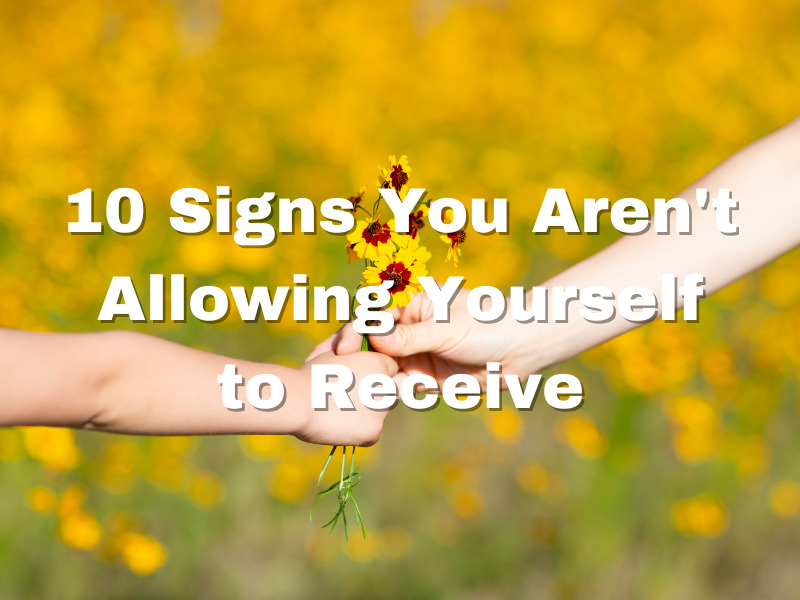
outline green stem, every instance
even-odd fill
[[[343,446],[342,453],[342,462],[340,480],[339,489],[341,493],[342,488],[343,490],[344,482],[345,458],[346,452],[346,446]]]
[[[333,446],[330,452],[323,468],[318,479],[318,487],[321,483],[322,479],[331,460],[338,446]]]
[[[349,314],[350,320],[352,320],[354,316],[355,303],[356,299],[356,294],[358,290],[362,287],[360,283],[352,293],[350,305],[350,310]]]
[[[438,235],[440,235],[435,233],[426,238],[420,245],[424,245],[428,243],[428,241],[429,241]]]

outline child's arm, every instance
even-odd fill
[[[145,335],[127,332],[113,332],[93,334],[46,334],[0,329],[0,426],[19,425],[52,425],[121,433],[148,435],[235,434],[291,434],[309,442],[340,445],[369,445],[379,439],[386,413],[366,409],[351,392],[356,411],[339,411],[331,400],[328,411],[313,411],[310,399],[310,363],[296,369],[232,359],[192,349]],[[244,410],[232,412],[224,407],[217,377],[227,364],[235,364],[246,381],[256,374],[269,373],[278,376],[286,386],[286,401],[277,411],[259,411],[246,402],[244,387],[239,387],[238,397],[244,401]],[[397,367],[393,360],[376,353],[362,353],[349,357],[320,356],[313,362],[343,364],[352,370],[358,382],[363,376],[373,373],[396,374]],[[266,398],[269,392],[266,387],[261,395]]]
[[[645,286],[659,296],[662,274],[676,274],[680,283],[690,272],[706,275],[705,288],[709,294],[781,255],[800,243],[800,125],[799,119],[739,152],[678,195],[692,203],[693,230],[691,235],[677,235],[673,221],[670,235],[656,235],[652,227],[646,234],[625,237],[542,284],[546,287],[603,285],[616,293],[629,286]],[[604,324],[588,323],[578,313],[580,303],[572,302],[567,323],[533,323],[521,325],[508,316],[497,324],[481,324],[471,319],[466,309],[466,291],[462,291],[451,307],[450,323],[434,323],[430,301],[424,294],[418,294],[410,304],[399,311],[399,324],[391,335],[370,337],[376,350],[398,358],[403,372],[423,372],[440,379],[456,372],[470,373],[482,379],[487,361],[501,361],[506,371],[521,374],[535,373],[638,326],[619,316]],[[717,230],[715,210],[710,205],[703,211],[694,203],[697,188],[707,188],[714,199],[720,187],[731,189],[740,206],[732,214],[732,222],[740,227],[738,235],[726,235]],[[357,351],[361,339],[348,324],[338,336],[320,344],[314,353],[333,348],[340,354]]]

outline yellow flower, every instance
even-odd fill
[[[390,167],[388,170],[379,166],[379,175],[376,184],[379,188],[394,188],[401,197],[405,196],[411,170],[406,155],[401,156],[398,161],[394,155],[389,156]]]
[[[483,512],[484,504],[483,498],[477,490],[463,490],[452,494],[450,498],[450,503],[456,514],[461,518],[465,520],[469,520],[477,517]]]
[[[458,258],[461,254],[461,250],[460,245],[466,241],[466,231],[461,229],[451,233],[440,235],[441,240],[448,245],[448,250],[446,258],[446,262],[452,261],[455,267],[458,265]]]
[[[580,457],[588,459],[596,459],[603,455],[607,447],[607,439],[588,416],[575,415],[566,417],[560,422],[559,439],[574,450]]]
[[[290,503],[297,502],[304,498],[308,488],[309,474],[307,469],[299,462],[291,460],[284,460],[277,464],[272,474],[271,489],[273,497],[284,502]]]
[[[680,532],[686,535],[716,537],[722,534],[727,528],[729,519],[727,511],[720,501],[715,496],[708,494],[703,494],[692,498],[678,501],[672,506],[671,516],[674,527]]]
[[[494,435],[499,441],[510,444],[516,442],[520,437],[523,432],[523,422],[518,411],[502,410],[504,411],[492,411],[487,414],[487,427],[490,433]]]
[[[166,561],[166,552],[162,544],[155,539],[145,535],[133,532],[127,532],[119,539],[120,553],[130,570],[138,575],[145,576],[151,574],[163,566]]]
[[[348,262],[351,263],[358,259],[358,255],[354,249],[354,245],[347,241],[345,245],[345,249],[347,253],[348,257]]]
[[[42,486],[37,486],[30,490],[28,494],[28,504],[31,509],[39,513],[43,514],[51,512],[55,507],[57,502],[57,498],[55,494],[50,488]]]
[[[429,209],[426,204],[420,204],[409,214],[409,231],[407,235],[414,239],[417,239],[419,231],[423,229],[426,224],[424,218],[428,216]]]
[[[91,516],[82,512],[74,512],[62,516],[59,526],[59,533],[64,543],[70,546],[83,550],[89,550],[97,546],[101,539],[102,535],[102,529],[99,523]]]
[[[82,489],[72,484],[66,489],[58,500],[57,510],[59,518],[59,533],[62,540],[67,545],[84,550],[94,549],[99,543],[102,537],[102,528],[96,519],[83,510],[83,503],[85,499],[85,494]]]
[[[405,306],[411,301],[412,295],[422,290],[417,277],[428,275],[425,264],[430,255],[425,248],[418,245],[414,248],[407,247],[399,249],[393,256],[384,255],[364,271],[365,285],[370,286],[378,286],[388,280],[393,281],[393,285],[389,290],[392,299],[388,309],[398,306]]]
[[[431,258],[431,254],[426,247],[422,246],[418,238],[411,237],[410,235],[399,235],[393,238],[393,241],[396,245],[398,250],[408,250],[412,252],[416,260],[422,263],[426,263]]]
[[[50,469],[60,471],[76,469],[80,460],[80,451],[76,444],[73,432],[69,429],[45,427],[27,427],[21,429],[26,449],[29,455]]]
[[[354,231],[347,236],[348,252],[351,263],[356,258],[376,261],[379,256],[391,253],[394,249],[392,242],[392,228],[393,222],[381,223],[378,216],[371,220],[359,220]]]
[[[222,500],[225,494],[225,490],[223,482],[217,476],[212,473],[199,473],[192,480],[189,487],[189,494],[191,498],[199,504],[205,506],[214,506],[219,504]]]

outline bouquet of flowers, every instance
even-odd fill
[[[363,280],[352,294],[354,304],[356,292],[361,286],[379,286],[386,281],[391,281],[389,309],[406,306],[412,300],[412,296],[422,290],[418,277],[427,276],[426,264],[432,256],[425,245],[436,233],[421,241],[421,233],[425,230],[430,200],[420,200],[410,214],[407,233],[396,232],[394,219],[383,220],[381,216],[381,197],[380,192],[371,209],[365,208],[364,199],[367,189],[364,185],[356,195],[349,197],[352,212],[357,216],[355,230],[347,236],[346,249],[350,263],[364,259]],[[342,460],[339,480],[320,492],[311,509],[311,518],[316,504],[325,497],[336,492],[338,501],[336,513],[323,527],[333,530],[341,518],[347,538],[346,506],[352,500],[357,525],[361,527],[362,535],[366,536],[365,525],[353,491],[362,478],[355,466],[355,445],[350,452],[349,470],[347,468],[347,447],[342,447]],[[379,175],[375,185],[379,188],[393,188],[402,200],[408,193],[411,170],[406,155],[389,157],[389,168],[379,167]],[[447,246],[446,261],[456,265],[467,235],[463,229],[439,237]],[[338,447],[333,446],[318,479],[319,485]],[[370,350],[368,335],[362,335],[361,351]],[[355,307],[351,305],[351,316]]]

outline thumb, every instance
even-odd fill
[[[397,357],[405,357],[416,354],[435,351],[441,344],[441,329],[437,337],[434,328],[434,324],[431,320],[409,325],[398,324],[392,333],[385,335],[370,335],[370,341],[375,350],[386,355]]]
[[[344,355],[358,352],[361,346],[362,335],[356,332],[351,321],[349,322],[340,330],[338,338],[335,342],[333,347],[334,351],[337,355]]]

